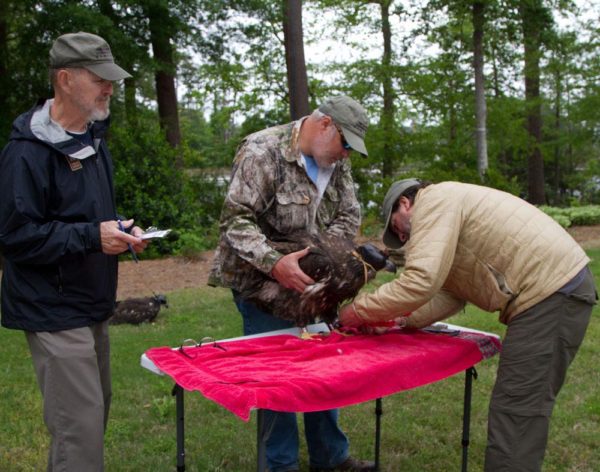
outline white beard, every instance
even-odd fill
[[[331,131],[327,134],[323,134],[319,135],[315,138],[314,146],[320,151],[322,149],[327,149],[331,146],[331,141],[336,134],[337,134],[337,130],[333,127],[331,127]],[[333,167],[338,160],[331,157],[327,157],[319,154],[321,152],[317,152],[312,154],[315,161],[319,167],[324,169]]]
[[[108,118],[110,114],[110,99],[108,99],[107,102],[107,106],[105,110],[96,107],[90,112],[89,121],[102,121]]]

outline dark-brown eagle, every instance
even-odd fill
[[[310,235],[306,233],[298,233],[293,236],[293,240],[272,241],[268,244],[285,255],[309,247],[311,252],[299,261],[300,268],[314,280],[315,284],[308,286],[302,294],[282,286],[275,280],[266,278],[258,287],[241,292],[242,297],[252,302],[262,309],[280,318],[290,320],[302,327],[319,320],[332,324],[337,317],[338,307],[343,301],[353,298],[366,283],[375,277],[377,271],[384,269],[395,272],[396,268],[382,251],[370,244],[356,247],[351,240],[322,234],[318,235]]]
[[[109,324],[132,324],[137,325],[144,322],[152,322],[157,316],[162,305],[168,308],[167,298],[161,294],[156,294],[152,297],[134,298],[126,299],[121,301],[117,301],[115,307],[113,314],[109,320]]]

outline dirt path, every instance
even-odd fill
[[[214,251],[209,251],[202,254],[199,258],[192,261],[174,257],[153,260],[141,261],[137,264],[132,261],[124,261],[120,263],[117,300],[129,298],[149,296],[152,292],[164,294],[176,290],[206,285],[213,258]]]

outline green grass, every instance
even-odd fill
[[[156,376],[139,366],[140,355],[149,347],[178,345],[183,339],[210,336],[216,339],[237,336],[241,331],[241,323],[228,291],[203,287],[170,294],[170,308],[162,310],[157,322],[152,325],[111,327],[113,383],[113,402],[106,440],[106,471],[158,472],[175,470],[175,452],[174,399],[171,395],[172,383],[168,378]],[[462,414],[464,374],[433,384],[384,398],[382,424],[382,471],[460,471]],[[590,472],[600,470],[600,376],[597,369],[600,364],[600,308],[596,306],[585,340],[571,368],[554,410],[544,469],[545,472]],[[23,333],[0,328],[1,361],[0,374],[0,472],[45,471],[48,439],[41,412],[41,400]],[[188,471],[255,471],[255,414],[247,424],[198,393],[186,393],[186,463]],[[487,408],[497,365],[497,357],[477,364],[478,379],[474,382],[471,425],[470,470],[482,470],[486,438]],[[365,458],[373,457],[374,440],[374,401],[343,409],[340,422],[351,441],[351,450],[354,455]],[[495,316],[470,307],[465,312],[452,318],[450,322],[500,334],[505,330]],[[600,287],[600,248],[587,251],[593,259],[592,268]],[[301,454],[301,470],[308,470],[304,444]]]

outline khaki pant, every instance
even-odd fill
[[[541,471],[547,441],[550,418],[556,397],[564,382],[567,370],[582,341],[589,322],[593,304],[596,298],[593,276],[589,273],[580,285],[571,295],[556,293],[516,317],[509,323],[502,349],[497,376],[490,403],[488,423],[488,440],[485,459],[485,472],[504,472]]]
[[[36,374],[43,399],[44,420],[51,436],[51,442],[48,460],[48,472],[101,472],[104,468],[103,461],[104,433],[106,426],[111,398],[108,322],[103,322],[90,327],[54,332],[26,332]]]

